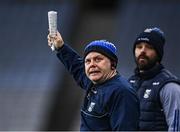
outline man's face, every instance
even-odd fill
[[[110,59],[103,55],[97,52],[90,52],[85,58],[85,72],[87,76],[94,84],[99,83],[101,83],[108,79],[109,79],[109,77],[112,71],[111,64],[111,63]]]
[[[142,43],[136,44],[135,51],[135,57],[136,63],[139,69],[142,70],[147,70],[151,68],[157,63],[158,63],[158,58],[157,54],[155,50],[151,45],[144,42],[140,42]]]

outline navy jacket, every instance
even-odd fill
[[[136,90],[137,90],[138,96],[140,100],[140,122],[139,126],[141,131],[166,131],[169,129],[168,128],[164,112],[160,99],[160,92],[164,85],[170,82],[174,82],[178,84],[180,84],[179,80],[171,73],[162,66],[161,64],[154,67],[150,70],[146,72],[142,73],[138,73],[140,72],[136,69],[135,74],[129,80],[129,81]]]
[[[133,90],[127,80],[122,77],[118,74],[112,78],[101,84],[94,85],[86,76],[84,70],[84,63],[82,58],[74,51],[67,45],[65,45],[58,51],[57,56],[65,66],[70,73],[72,74],[78,85],[86,91],[86,94],[84,98],[84,102],[82,106],[81,113],[81,131],[89,131],[93,130],[102,131],[106,130],[111,131],[134,130],[138,130],[139,108],[139,102],[135,90]]]

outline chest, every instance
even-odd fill
[[[162,81],[157,79],[145,80],[137,80],[133,79],[135,80],[130,80],[131,85],[136,89],[138,96],[141,101],[143,100],[152,101],[156,101],[158,99],[160,90],[161,90],[162,82]]]
[[[100,117],[104,116],[108,114],[108,98],[106,94],[106,93],[99,89],[95,88],[91,88],[86,94],[85,98],[84,99],[84,103],[82,107],[82,109],[85,113],[96,117]]]

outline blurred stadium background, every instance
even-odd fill
[[[11,131],[9,130],[20,131],[75,130],[79,130],[79,126],[80,108],[83,96],[83,91],[77,86],[72,78],[58,60],[55,55],[47,45],[47,36],[48,30],[47,13],[50,9],[58,11],[58,28],[66,42],[82,54],[85,45],[91,41],[97,39],[106,39],[116,44],[118,48],[119,61],[118,70],[123,76],[128,77],[132,74],[135,66],[133,58],[132,49],[133,43],[138,33],[147,27],[158,26],[165,32],[166,38],[165,52],[163,60],[164,65],[180,78],[180,60],[179,62],[180,40],[179,30],[180,28],[180,0],[90,0],[1,0],[0,3],[0,87],[0,131]]]

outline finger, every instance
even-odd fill
[[[47,36],[48,42],[49,43],[51,43],[52,40],[50,36],[49,35]]]
[[[48,33],[47,38],[48,39],[50,39],[50,35]]]
[[[54,38],[48,37],[48,45],[51,46],[54,41]]]
[[[52,42],[48,41],[48,46],[50,46],[51,48]]]

